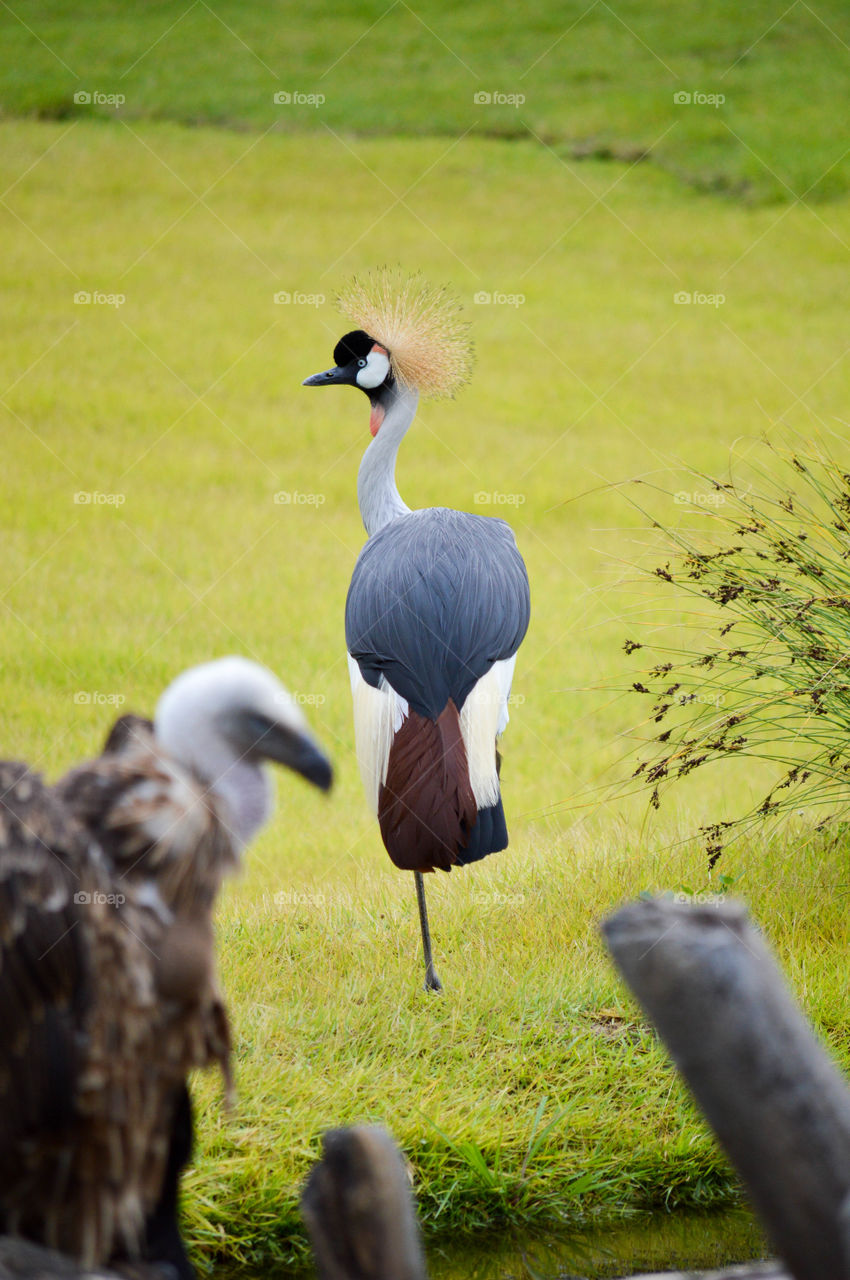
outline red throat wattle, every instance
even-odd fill
[[[370,417],[370,430],[372,437],[376,436],[382,424],[386,412],[380,404],[376,403],[372,405]]]

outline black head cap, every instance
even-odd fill
[[[353,361],[367,358],[376,341],[363,330],[356,330],[348,333],[341,338],[334,348],[333,358],[336,366],[344,367]]]

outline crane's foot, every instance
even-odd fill
[[[443,991],[443,986],[432,964],[429,964],[426,968],[426,973],[424,985],[424,989],[428,992],[438,993]]]

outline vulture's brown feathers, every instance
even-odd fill
[[[90,1265],[137,1252],[143,1227],[161,1192],[177,1092],[192,1069],[218,1063],[230,1083],[228,1022],[215,975],[211,910],[221,875],[234,863],[233,851],[212,797],[159,756],[151,737],[75,771],[52,790],[20,764],[0,764],[0,1017],[4,1046],[0,1051],[0,1220],[3,1230],[47,1244]]]
[[[20,763],[0,763],[0,1230],[63,1251],[87,1267],[136,1256],[169,1263],[179,1278],[193,1275],[176,1224],[179,1175],[190,1154],[192,1121],[186,1079],[192,1070],[218,1064],[230,1094],[230,1031],[216,973],[212,913],[222,878],[238,864],[240,852],[268,817],[271,803],[265,760],[281,762],[325,790],[331,783],[331,765],[311,737],[298,707],[270,672],[245,658],[229,657],[185,671],[161,696],[154,724],[137,716],[124,716],[113,726],[102,755],[50,787]]]

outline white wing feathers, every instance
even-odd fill
[[[377,815],[380,786],[385,782],[390,751],[393,739],[408,713],[408,702],[394,691],[382,676],[381,688],[374,688],[365,681],[355,660],[348,655],[353,700],[356,754],[367,798],[373,812]]]
[[[479,810],[495,804],[499,797],[499,782],[496,766],[496,741],[508,723],[508,703],[516,659],[515,655],[507,659],[497,661],[472,689],[460,713],[460,725],[466,749],[472,789]],[[408,704],[382,676],[381,688],[374,688],[365,681],[355,660],[348,654],[354,713],[356,754],[368,802],[377,814],[380,787],[386,780],[388,761],[393,739],[408,713]]]
[[[496,766],[496,742],[508,723],[508,702],[516,659],[514,655],[508,659],[497,661],[472,689],[461,711],[460,718],[461,730],[466,748],[472,789],[479,810],[497,803],[500,794],[499,781]]]

